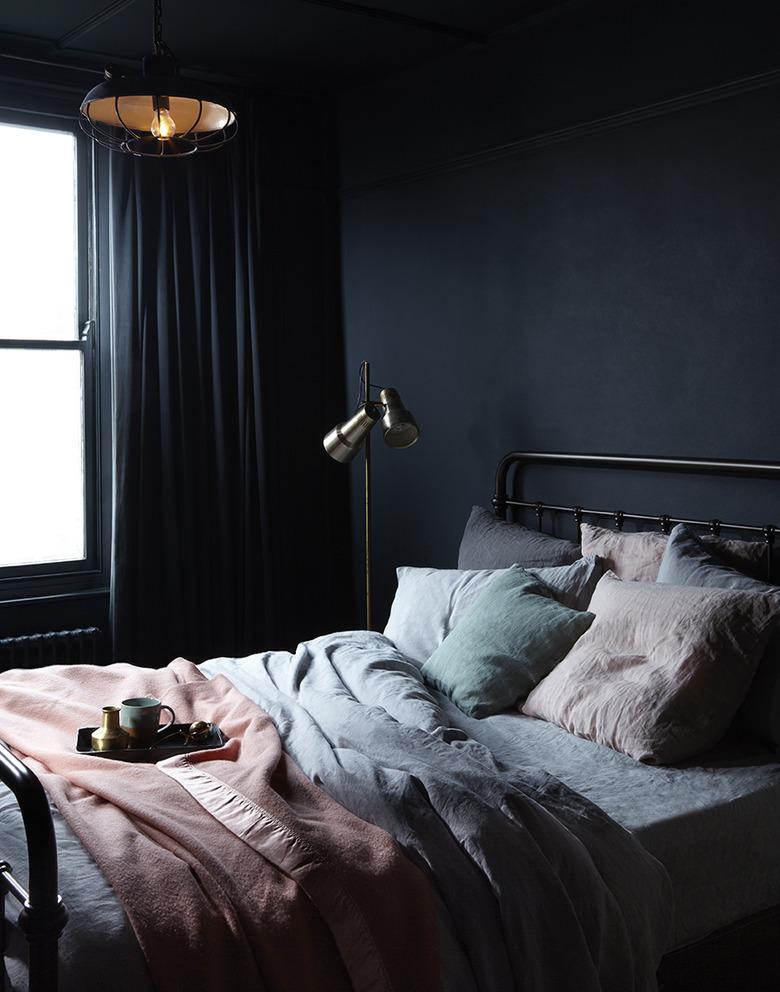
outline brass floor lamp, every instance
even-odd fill
[[[371,398],[370,366],[365,360],[360,369],[360,398],[357,411],[349,420],[334,427],[324,438],[323,445],[327,453],[335,460],[345,464],[351,462],[362,448],[364,452],[364,525],[365,549],[365,603],[366,629],[373,630],[372,603],[372,561],[371,536],[372,524],[371,501],[371,430],[381,418],[385,443],[392,448],[407,448],[418,440],[420,432],[413,415],[405,408],[397,391],[389,387],[375,387],[380,389],[378,401]]]

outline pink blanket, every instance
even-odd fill
[[[76,666],[9,672],[0,677],[0,736],[24,757],[119,896],[147,959],[155,986],[161,992],[234,989],[307,992],[431,992],[439,987],[434,911],[429,883],[385,832],[356,818],[314,786],[284,752],[272,720],[221,677],[207,681],[193,664],[179,658],[164,670],[150,670],[122,664],[103,668]],[[151,765],[129,764],[75,753],[76,728],[98,724],[101,707],[138,695],[154,695],[173,707],[180,722],[203,718],[219,724],[231,740],[224,748]]]

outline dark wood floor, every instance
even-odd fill
[[[703,940],[666,956],[659,970],[659,992],[780,992],[780,906],[746,919],[732,926],[716,932]]]

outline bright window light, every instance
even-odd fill
[[[78,250],[76,197],[76,146],[73,134],[39,128],[0,124],[0,467],[0,567],[85,559],[84,357],[78,338]],[[48,347],[46,341],[63,343]]]
[[[36,128],[0,125],[0,338],[25,338],[74,339],[77,334],[77,269],[75,140],[72,134]]]

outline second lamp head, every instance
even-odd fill
[[[382,420],[384,439],[388,446],[396,448],[405,448],[410,446],[418,440],[420,431],[414,417],[409,410],[405,408],[398,392],[392,388],[383,388],[380,392],[380,403],[384,406],[385,410]]]
[[[405,408],[397,390],[390,388],[383,388],[380,392],[380,399],[378,403],[373,401],[364,403],[349,420],[334,427],[324,438],[323,445],[326,451],[333,459],[342,463],[347,463],[353,460],[362,448],[371,429],[381,417],[384,439],[388,446],[395,448],[407,448],[419,439],[419,428],[412,414]]]

